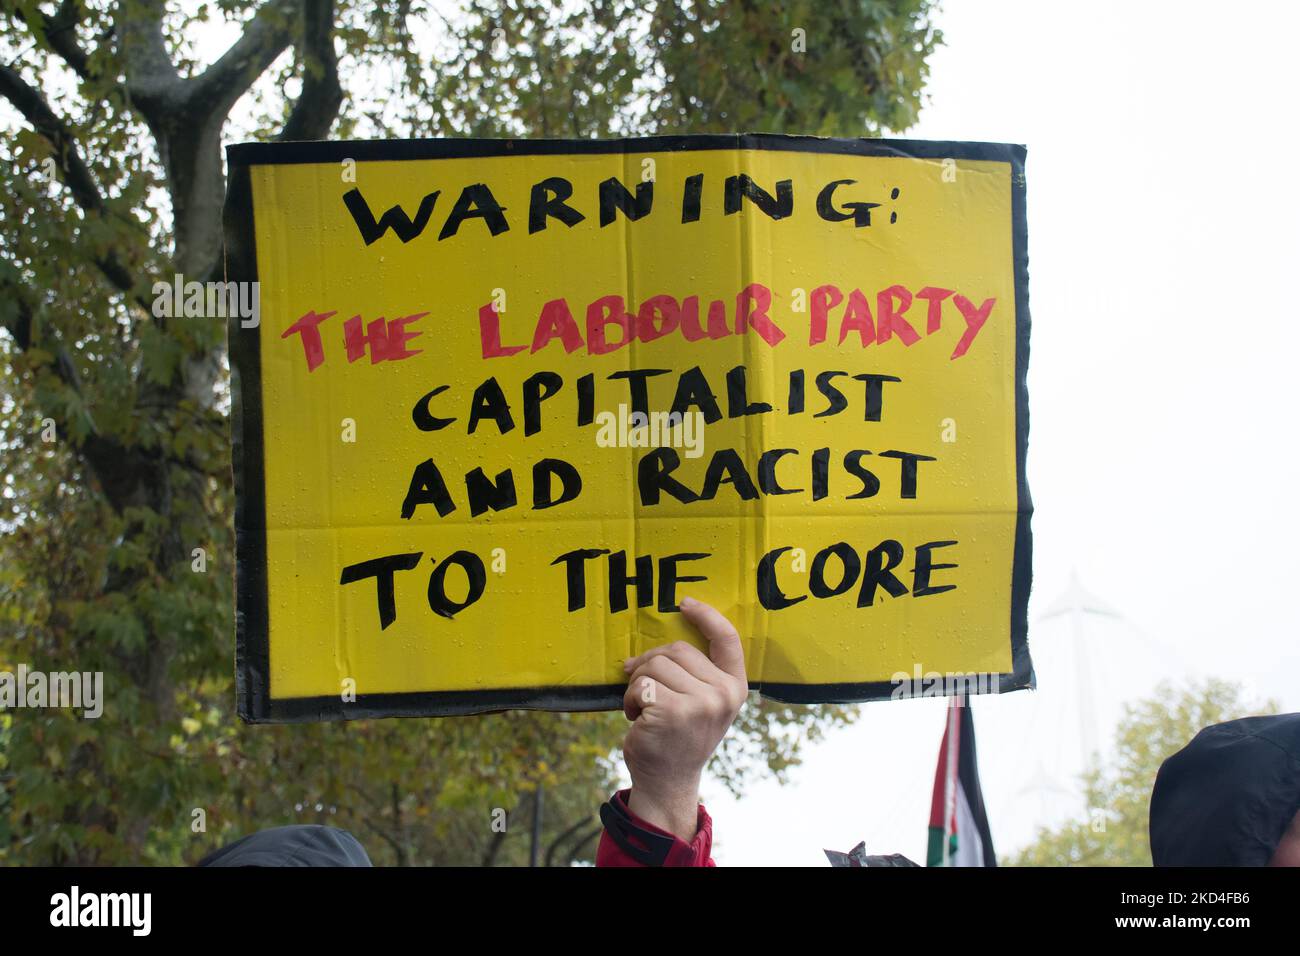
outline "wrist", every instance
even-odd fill
[[[699,777],[692,781],[687,781],[665,788],[648,787],[634,783],[627,797],[628,808],[633,814],[646,822],[670,833],[689,844],[696,837],[699,807]]]

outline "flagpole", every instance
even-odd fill
[[[957,722],[962,698],[955,696],[949,699],[946,740],[944,794],[944,818],[942,822],[942,866],[946,867],[950,865],[950,829],[955,811],[958,746],[958,733]]]

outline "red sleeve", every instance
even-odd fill
[[[599,809],[604,828],[597,851],[595,864],[599,867],[637,867],[642,866],[711,867],[715,865],[711,857],[712,829],[711,819],[702,804],[698,809],[696,835],[690,843],[634,815],[627,806],[627,789],[618,792]]]

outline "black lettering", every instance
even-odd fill
[[[660,557],[659,562],[659,577],[657,610],[664,614],[681,610],[676,603],[676,587],[678,583],[693,583],[707,580],[706,576],[692,575],[680,576],[677,567],[678,562],[700,560],[712,556],[708,553],[679,553]]]
[[[711,390],[706,377],[698,365],[682,373],[679,379],[671,411],[679,415],[684,419],[687,409],[692,406],[698,407],[703,416],[706,424],[712,424],[722,419],[715,395]]]
[[[475,390],[471,403],[471,410],[467,430],[470,435],[474,434],[481,419],[489,418],[495,421],[501,435],[515,428],[508,401],[495,377],[491,377],[480,384]]]
[[[792,454],[798,454],[798,450],[790,448],[765,450],[760,456],[757,468],[759,487],[765,495],[781,495],[801,492],[804,489],[786,489],[780,485],[776,476],[776,465],[782,457]]]
[[[687,223],[700,221],[701,202],[704,174],[700,173],[689,176],[685,181],[684,185],[681,223]]]
[[[654,586],[653,577],[654,570],[651,555],[639,555],[635,560],[635,573],[631,578],[627,574],[627,552],[619,551],[611,554],[608,563],[608,594],[610,611],[615,613],[626,610],[628,606],[627,588],[634,584],[637,590],[637,607],[648,607],[653,601]]]
[[[912,597],[919,597],[941,593],[955,589],[957,585],[953,584],[941,585],[930,585],[930,574],[936,570],[957,568],[958,564],[933,564],[931,552],[935,548],[949,547],[959,543],[953,540],[924,543],[916,548],[916,563],[913,569],[913,578]]]
[[[815,418],[829,417],[841,412],[846,408],[848,403],[846,398],[832,382],[835,377],[843,376],[848,373],[841,371],[823,371],[816,376],[816,385],[819,391],[828,401],[827,409],[815,414]]]
[[[577,426],[581,427],[591,424],[594,420],[594,404],[595,390],[593,373],[588,373],[580,377],[577,381],[578,405]]]
[[[877,422],[881,421],[883,382],[901,382],[901,378],[889,375],[869,374],[861,374],[852,376],[856,380],[865,382],[865,404],[864,421]]]
[[[900,542],[892,539],[887,539],[867,552],[861,587],[857,602],[858,608],[869,607],[874,604],[876,588],[881,586],[892,596],[896,598],[908,593],[907,587],[893,575],[892,570],[902,561],[904,550]]]
[[[607,376],[608,380],[615,380],[626,379],[628,383],[630,413],[639,413],[649,417],[649,406],[647,380],[651,377],[667,374],[670,370],[666,369],[631,369],[612,373]]]
[[[586,603],[585,562],[609,553],[608,549],[577,549],[561,555],[550,563],[554,566],[563,563],[566,570],[567,610],[571,612],[584,608]]]
[[[764,413],[772,411],[772,406],[764,402],[748,402],[746,370],[743,365],[734,367],[728,371],[726,378],[728,397],[728,418],[735,418]]]
[[[792,180],[781,180],[776,185],[777,195],[775,199],[746,174],[740,174],[727,177],[724,188],[724,211],[727,216],[740,212],[743,199],[748,199],[772,220],[779,220],[790,216],[793,211],[793,195]]]
[[[892,450],[879,453],[880,457],[898,458],[901,462],[900,487],[900,497],[904,499],[916,499],[917,487],[917,463],[923,461],[937,461],[935,457]]]
[[[381,629],[385,629],[394,622],[396,617],[394,580],[395,572],[410,570],[417,566],[423,553],[418,552],[391,555],[347,566],[342,569],[339,585],[345,585],[372,577],[376,579],[377,606]]]
[[[857,581],[861,567],[861,561],[854,549],[845,542],[838,542],[818,552],[814,558],[809,573],[809,589],[813,595],[819,598],[833,597],[845,592]],[[828,585],[825,578],[826,563],[831,555],[838,557],[842,563],[843,571],[841,581],[833,587]]]
[[[873,497],[879,492],[880,482],[877,476],[872,472],[861,465],[861,459],[871,454],[868,450],[853,450],[846,454],[843,461],[845,470],[861,481],[863,486],[860,492],[846,496],[846,500],[862,499]]]
[[[528,436],[537,433],[541,427],[541,405],[543,401],[557,394],[563,384],[563,378],[556,373],[548,371],[538,371],[523,382],[524,435]]]
[[[682,464],[680,457],[674,449],[666,447],[653,450],[638,461],[638,473],[637,480],[640,499],[643,506],[659,505],[661,492],[669,495],[681,503],[690,503],[698,500],[698,496],[687,487],[669,475]]]
[[[504,215],[505,209],[499,205],[487,184],[478,183],[464,187],[439,235],[440,241],[455,235],[463,221],[472,218],[482,218],[488,227],[491,235],[496,236],[510,228]]]
[[[378,240],[391,228],[403,244],[421,234],[428,222],[440,192],[435,191],[426,195],[421,202],[413,222],[399,204],[391,207],[376,221],[359,188],[354,188],[343,195],[343,201],[367,246]]]
[[[871,225],[871,209],[879,207],[879,203],[858,202],[846,203],[843,210],[836,209],[833,204],[833,193],[838,186],[856,184],[856,180],[847,179],[832,181],[823,188],[817,197],[816,208],[819,216],[827,221],[846,221],[852,219],[858,229]]]
[[[480,466],[466,474],[466,487],[471,517],[479,516],[488,510],[500,511],[517,505],[517,496],[513,475],[510,469],[500,472],[494,481],[488,478]]]
[[[807,599],[807,594],[792,599],[783,593],[776,578],[776,562],[783,553],[792,549],[789,545],[770,551],[761,558],[757,568],[757,595],[761,604],[765,609],[774,611],[784,609]]]
[[[734,449],[720,449],[714,453],[710,461],[699,497],[700,500],[713,500],[721,484],[726,483],[732,484],[741,500],[755,500],[758,496],[758,492],[753,483],[738,452]]]
[[[793,415],[803,413],[805,404],[805,374],[803,369],[791,371],[789,377],[788,402],[788,414]]]
[[[455,614],[478,601],[485,591],[486,570],[481,559],[474,553],[458,549],[440,564],[435,559],[431,559],[435,566],[428,583],[427,598],[431,611],[450,620]],[[465,600],[458,602],[453,601],[446,595],[445,580],[448,569],[454,564],[464,569],[468,583],[468,590]]]
[[[574,500],[583,488],[580,474],[572,464],[559,459],[546,458],[537,462],[533,468],[533,510],[544,510]],[[554,496],[551,486],[552,475],[560,479],[560,493],[558,498]]]
[[[528,231],[530,235],[546,229],[548,217],[555,218],[571,228],[586,218],[583,214],[565,203],[572,196],[573,187],[570,181],[561,177],[550,177],[533,185],[530,194]]]
[[[599,183],[599,221],[602,228],[613,223],[616,217],[616,211],[621,211],[632,222],[652,212],[654,181],[637,182],[635,198],[618,178],[611,178]]]
[[[430,458],[415,467],[401,510],[401,518],[408,519],[413,515],[417,506],[424,504],[434,504],[439,515],[443,517],[453,512],[456,508],[439,470]]]
[[[446,427],[454,422],[456,418],[439,418],[432,415],[429,405],[432,398],[447,390],[449,386],[443,385],[434,389],[418,400],[412,410],[412,420],[416,427],[423,431],[435,431]]]
[[[812,458],[812,483],[813,501],[821,500],[828,496],[829,472],[829,448],[821,448],[814,451]]]

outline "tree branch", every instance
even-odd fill
[[[498,831],[493,833],[489,843],[487,851],[484,856],[480,865],[483,867],[491,867],[495,865],[495,861],[503,845],[507,835],[505,831]]]
[[[585,834],[580,836],[571,846],[568,860],[570,866],[576,862],[584,847],[603,832],[603,826],[597,826]]]
[[[24,351],[34,344],[47,344],[52,347],[55,360],[50,366],[56,377],[79,396],[83,396],[80,378],[70,355],[60,342],[42,343],[34,336],[36,326],[33,307],[17,285],[5,272],[0,272],[0,295],[14,303],[14,323],[6,327]],[[117,479],[127,459],[126,449],[115,439],[103,436],[93,425],[88,434],[81,441],[74,441],[73,446],[80,452],[99,482],[113,508],[120,512],[126,503],[122,480]],[[73,434],[66,421],[58,424],[64,434]]]
[[[0,65],[0,92],[54,148],[59,166],[65,175],[65,181],[78,204],[87,211],[103,212],[104,200],[96,181],[83,159],[72,135],[65,124],[53,111],[40,92],[26,82],[17,71],[7,65]]]
[[[579,818],[574,824],[562,832],[551,844],[547,851],[545,859],[545,867],[555,867],[557,855],[566,841],[575,836],[590,823],[592,817],[588,815]],[[570,851],[570,860],[576,853],[576,847]]]
[[[302,34],[297,53],[303,66],[303,88],[283,129],[277,138],[283,141],[323,139],[328,133],[342,102],[343,94],[338,75],[338,63],[334,45],[334,0],[302,0]]]
[[[162,22],[165,16],[165,0],[134,0],[119,5],[117,28],[125,68],[126,90],[131,102],[155,129],[166,117],[168,112],[175,107],[182,83],[178,73],[168,54],[162,31]]]
[[[187,106],[222,115],[241,97],[289,45],[292,37],[291,28],[296,5],[288,0],[269,0],[261,6],[248,23],[239,39],[215,62],[186,85]]]
[[[52,146],[56,155],[56,162],[75,201],[88,214],[103,216],[107,212],[104,197],[94,176],[82,157],[75,140],[64,122],[57,116],[41,94],[24,80],[18,72],[6,65],[0,65],[0,92]],[[131,293],[135,284],[129,271],[121,262],[114,251],[95,260],[110,282],[121,292]]]
[[[90,79],[89,56],[77,40],[76,28],[81,19],[81,13],[76,0],[62,0],[57,10],[53,15],[40,13],[36,24],[32,22],[23,10],[14,10],[14,15],[31,29],[38,42],[59,54],[72,70],[83,79]]]

